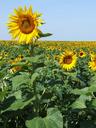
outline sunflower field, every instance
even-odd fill
[[[51,33],[44,33],[38,28],[45,23],[41,18],[41,13],[33,12],[31,5],[28,9],[26,6],[24,8],[20,7],[14,10],[14,14],[10,15],[8,25],[9,32],[12,36],[12,41],[0,41],[0,128],[96,128],[96,42],[79,42],[49,41],[45,41],[37,40],[43,37],[51,36]]]

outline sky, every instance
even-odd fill
[[[13,38],[9,35],[7,25],[9,14],[14,14],[13,11],[16,7],[17,9],[19,5],[20,6],[24,7],[25,4],[28,8],[31,4],[33,7],[33,11],[37,11],[43,14],[42,17],[42,19],[47,23],[40,27],[40,28],[44,33],[48,32],[53,34],[52,36],[44,38],[41,39],[44,40],[53,40],[72,41],[96,41],[96,0],[0,0],[0,40],[10,40]]]

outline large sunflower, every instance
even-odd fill
[[[89,63],[89,67],[94,71],[96,71],[96,54],[91,54],[91,61]]]
[[[41,14],[36,12],[33,13],[32,8],[32,6],[30,6],[28,10],[26,7],[26,5],[24,9],[21,8],[23,7],[19,7],[19,8],[14,10],[15,15],[10,15],[9,20],[10,18],[8,25],[9,33],[11,33],[11,34],[14,39],[18,38],[18,39],[20,43],[25,42],[27,44],[31,43],[33,39],[35,39],[39,37],[39,34],[37,34],[41,31],[38,29],[38,25],[39,27],[43,22],[42,18],[41,20],[40,18]]]
[[[77,58],[76,53],[75,53],[72,51],[66,51],[61,55],[60,60],[59,62],[62,68],[66,70],[70,70],[74,68],[76,65]]]

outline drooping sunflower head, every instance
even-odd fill
[[[85,57],[86,55],[85,51],[81,50],[80,49],[79,56],[80,57],[82,58]]]
[[[76,65],[77,60],[77,56],[76,53],[75,53],[72,51],[66,51],[61,55],[59,63],[63,69],[68,70],[66,71],[73,69]]]
[[[22,7],[18,7],[20,8],[14,10],[15,15],[14,13],[14,15],[10,15],[9,20],[10,18],[8,25],[9,33],[11,33],[11,34],[14,39],[18,38],[18,39],[20,43],[25,42],[27,44],[31,43],[32,40],[37,38],[38,36],[39,38],[39,31],[38,27],[43,23],[44,23],[42,19],[40,18],[41,14],[36,12],[33,13],[32,8],[32,6],[30,6],[28,10],[26,7],[26,5],[24,9]]]

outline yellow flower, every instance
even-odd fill
[[[10,15],[9,19],[10,18],[8,25],[9,32],[12,36],[14,40],[15,39],[18,38],[19,42],[20,44],[21,42],[21,44],[25,42],[27,44],[31,43],[32,41],[33,40],[38,38],[39,36],[40,29],[39,31],[38,26],[40,26],[43,22],[44,21],[40,18],[41,14],[36,12],[33,13],[32,8],[32,6],[30,6],[28,10],[26,7],[26,5],[24,9],[21,8],[23,7],[19,7],[19,8],[14,10],[15,15]]]
[[[0,53],[0,60],[3,59],[7,58],[8,54],[8,53],[3,51],[1,52]]]
[[[82,58],[86,56],[86,53],[82,50],[80,50],[79,54],[79,58],[80,57]]]
[[[13,61],[12,59],[9,63],[12,65],[14,65],[21,61],[23,58],[23,57],[24,56],[21,55],[17,56]],[[13,73],[21,70],[22,69],[21,66],[15,66],[13,67],[9,70]]]
[[[91,61],[89,63],[89,67],[94,71],[96,71],[96,54],[92,54],[91,52]]]
[[[91,60],[93,60],[95,58],[96,54],[94,51],[90,51]]]
[[[59,55],[54,55],[54,59],[57,60],[59,59]]]
[[[70,70],[74,68],[76,66],[77,58],[76,53],[75,53],[72,51],[66,51],[61,55],[60,60],[59,62],[62,68],[66,70]]]

